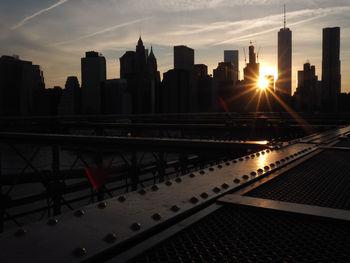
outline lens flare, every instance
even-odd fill
[[[268,87],[269,83],[268,79],[266,78],[264,77],[266,76],[260,76],[258,80],[258,84],[257,82],[258,87],[262,90],[264,90]]]

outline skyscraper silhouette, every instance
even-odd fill
[[[244,69],[244,79],[245,83],[249,88],[257,85],[257,80],[258,82],[259,76],[260,65],[258,62],[257,64],[256,55],[254,48],[251,41],[249,48],[249,62]]]
[[[292,71],[291,72],[292,64],[292,33],[290,29],[286,27],[286,16],[285,5],[284,7],[284,27],[279,30],[278,35],[278,79],[276,85],[276,89],[278,94],[291,96],[291,92],[292,88],[291,89]]]
[[[127,51],[120,59],[120,77],[127,80],[128,91],[131,95],[132,99],[132,113],[154,113],[159,111],[159,103],[160,74],[157,68],[157,61],[153,52],[153,48],[151,46],[151,51],[148,56],[148,50],[144,46],[140,35],[136,48],[136,51]]]
[[[234,68],[234,85],[239,79],[239,54],[238,50],[224,50],[224,62],[228,63],[228,62],[232,63],[232,64]]]
[[[340,60],[339,56],[340,52],[340,27],[335,27],[331,28],[323,28],[323,39],[322,62],[322,68],[323,102],[323,110],[328,111],[333,111],[337,110],[337,98],[341,91],[341,83],[340,64]]]
[[[174,69],[194,70],[194,51],[193,49],[183,45],[179,46],[174,46]]]
[[[65,88],[62,92],[62,96],[60,102],[58,112],[61,115],[70,115],[79,114],[81,110],[81,91],[78,79],[76,76],[69,76],[66,81]]]
[[[102,83],[106,80],[106,62],[105,57],[98,53],[93,51],[89,51],[91,52],[86,52],[86,57],[81,59],[82,85],[82,114],[101,114],[101,87]]]
[[[17,116],[23,116],[36,114],[40,114],[40,102],[41,96],[45,88],[43,73],[40,66],[36,65],[29,61],[23,61],[18,58],[18,56],[2,56],[0,59],[0,115]]]
[[[181,113],[198,112],[198,77],[194,65],[194,49],[181,45],[183,46],[174,46],[174,68],[168,71],[163,74],[163,80],[162,84],[163,88],[163,108],[166,113]]]

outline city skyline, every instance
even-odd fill
[[[174,45],[187,45],[195,50],[195,64],[207,64],[210,72],[222,61],[224,50],[239,50],[240,54],[239,59],[241,79],[244,65],[243,47],[247,47],[251,39],[260,51],[260,62],[263,68],[272,68],[277,70],[277,33],[283,26],[283,3],[287,4],[287,25],[293,32],[293,41],[292,90],[295,91],[297,70],[301,69],[306,60],[316,66],[316,73],[321,80],[322,58],[322,28],[337,26],[341,27],[341,56],[342,92],[350,92],[350,75],[345,73],[350,71],[350,21],[349,17],[350,5],[347,1],[309,1],[305,4],[301,1],[282,1],[266,0],[261,5],[260,1],[231,1],[167,1],[153,0],[151,5],[129,1],[117,1],[107,0],[97,3],[87,0],[72,0],[50,1],[32,1],[30,6],[19,6],[7,1],[0,2],[1,23],[0,30],[0,54],[5,55],[18,54],[22,60],[29,60],[42,66],[47,89],[56,85],[63,86],[67,76],[76,75],[81,82],[80,67],[80,59],[86,51],[93,50],[103,53],[107,60],[107,78],[119,77],[119,58],[128,50],[133,50],[140,33],[147,49],[152,45],[161,74],[173,67],[173,55],[172,50]]]

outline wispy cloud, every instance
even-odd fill
[[[145,17],[147,18],[138,19],[124,23],[116,25],[106,28],[103,29],[93,33],[85,35],[75,39],[58,43],[55,45],[63,45],[74,42],[79,40],[86,39],[94,37],[98,35],[104,34],[115,30],[121,28],[134,24],[148,20],[152,19],[154,17]]]
[[[27,17],[26,17],[19,22],[10,29],[15,30],[27,23],[32,19],[38,16],[55,8],[71,0],[59,0],[58,2],[52,5],[51,6],[40,10],[35,13],[34,14]]]
[[[227,40],[216,43],[214,46],[219,45],[237,42],[240,41],[245,41],[257,36],[266,34],[268,33],[278,31],[276,30],[280,29],[280,26],[272,28],[266,30],[244,35],[236,38],[232,38]],[[315,20],[322,17],[326,16],[326,14],[322,14],[306,19],[293,23],[289,24],[289,26],[294,26]]]

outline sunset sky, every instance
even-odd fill
[[[244,61],[243,47],[247,47],[251,40],[260,52],[260,62],[264,68],[277,68],[277,32],[283,25],[283,3],[287,4],[287,25],[293,32],[293,91],[295,90],[296,72],[307,60],[316,67],[317,74],[321,79],[322,41],[322,28],[341,26],[341,46],[342,92],[350,92],[350,0],[287,0],[283,1],[273,0],[105,0],[0,0],[0,56],[18,54],[22,60],[29,60],[42,66],[47,89],[55,85],[64,86],[67,76],[74,75],[80,77],[80,59],[87,51],[94,50],[100,52],[106,57],[108,78],[119,78],[119,59],[126,50],[134,50],[140,33],[147,49],[152,45],[158,64],[161,74],[173,67],[173,45],[186,45],[195,49],[195,63],[207,64],[211,75],[213,69],[223,58],[223,50],[228,49],[237,49],[240,53],[240,70],[243,71]]]

